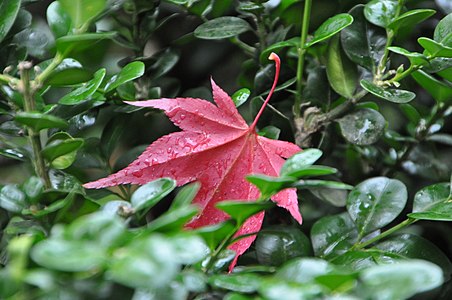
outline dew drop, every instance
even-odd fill
[[[132,173],[133,176],[138,177],[138,178],[143,176],[143,170],[141,169],[136,169],[138,170],[134,170]]]

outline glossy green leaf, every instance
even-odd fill
[[[70,17],[74,28],[79,29],[88,24],[92,21],[105,9],[107,4],[107,0],[57,0],[60,4],[62,9],[64,9]]]
[[[375,248],[388,252],[396,254],[406,259],[421,259],[429,261],[439,266],[443,269],[446,279],[449,278],[452,273],[452,264],[449,258],[434,244],[425,238],[412,234],[402,234],[387,239],[375,245]]]
[[[231,97],[236,107],[238,107],[245,103],[248,99],[251,93],[251,91],[250,90],[246,88],[242,88],[242,89],[237,90]]]
[[[328,80],[330,84],[334,91],[338,93],[338,94],[347,98],[352,98],[357,87],[358,83],[358,72],[355,64],[351,61],[347,57],[341,47],[340,44],[339,36],[333,38],[330,42],[328,50],[328,60],[326,65],[326,69]]]
[[[18,149],[0,149],[0,155],[1,155],[7,158],[14,159],[20,161],[24,161],[26,156],[23,152]]]
[[[427,19],[436,13],[436,11],[431,9],[413,9],[415,10],[410,10],[402,14],[398,17],[394,19],[391,23],[388,24],[388,28],[395,30],[397,30],[404,27],[408,27],[409,28]]]
[[[66,58],[56,67],[46,80],[44,83],[53,86],[67,86],[82,83],[87,81],[92,78],[92,73],[83,67],[80,62],[74,59],[70,58]],[[38,65],[41,69],[45,69],[51,62],[51,60],[48,60]]]
[[[349,190],[353,189],[353,186],[339,182],[335,181],[317,180],[300,180],[291,185],[299,189],[310,189],[321,188],[342,189]]]
[[[59,1],[54,1],[48,6],[46,14],[48,24],[56,39],[57,38],[67,35],[71,29],[71,18],[67,12],[63,9]]]
[[[363,79],[360,83],[362,87],[370,93],[380,98],[391,102],[398,103],[407,103],[413,100],[416,96],[416,94],[410,91],[396,89],[388,88],[386,89],[376,85],[371,82],[367,80]]]
[[[366,4],[364,10],[364,14],[366,18],[369,22],[373,24],[384,28],[388,28],[391,23],[395,20],[397,14],[398,0],[372,0]]]
[[[286,161],[282,167],[280,173],[281,176],[286,176],[290,177],[294,173],[299,172],[297,171],[306,167],[313,164],[322,156],[322,150],[311,148],[313,149],[306,149],[292,156],[288,159]]]
[[[284,177],[277,177],[269,176],[261,174],[253,174],[247,176],[246,179],[257,187],[261,193],[261,198],[267,199],[275,194],[292,183],[296,180],[295,178],[283,176]]]
[[[93,79],[85,83],[79,87],[67,94],[59,100],[59,103],[63,105],[73,105],[82,103],[86,101],[90,100],[90,96],[94,94],[101,84],[104,78],[106,73],[106,69],[100,69],[94,74]]]
[[[446,145],[451,146],[452,146],[452,135],[448,134],[443,134],[439,133],[441,134],[434,134],[427,137],[427,140],[430,141]]]
[[[260,231],[256,239],[255,244],[256,256],[259,263],[268,266],[279,266],[295,258],[300,257],[308,256],[312,254],[311,245],[309,240],[301,230],[295,227],[281,226],[270,226]]]
[[[209,250],[206,244],[202,238],[198,236],[184,233],[185,232],[180,233],[172,236],[169,240],[173,247],[174,251],[173,259],[177,262],[181,264],[194,264],[204,259],[209,254]]]
[[[195,29],[194,34],[197,38],[206,39],[221,39],[233,37],[252,29],[248,22],[243,19],[235,17],[225,16],[210,20],[202,24]]]
[[[52,238],[40,242],[31,249],[31,258],[38,264],[50,269],[68,272],[76,272],[89,271],[99,267],[106,262],[106,255],[105,250],[94,242],[64,240],[60,239]]]
[[[338,120],[343,137],[350,143],[360,145],[370,145],[378,141],[383,134],[386,123],[385,119],[379,112],[372,109],[363,108],[355,111],[345,116]]]
[[[178,231],[199,212],[199,208],[193,205],[188,206],[182,206],[167,212],[162,215],[158,218],[151,222],[148,226],[147,231],[152,231],[167,232]]]
[[[13,25],[18,14],[20,8],[21,2],[20,0],[3,0],[0,4],[0,19],[2,23],[0,27],[0,43],[4,39]]]
[[[170,209],[182,207],[190,204],[195,197],[199,190],[201,186],[199,182],[195,182],[189,184],[185,186],[178,192],[171,205]]]
[[[452,14],[449,14],[443,18],[437,25],[434,32],[434,40],[448,47],[452,47]]]
[[[343,14],[338,14],[332,17],[327,20],[313,33],[313,37],[310,41],[305,44],[305,48],[311,47],[313,45],[323,41],[331,37],[342,30],[348,26],[353,23],[353,18],[350,14],[342,13]]]
[[[422,37],[418,39],[418,43],[423,47],[429,56],[434,57],[441,57],[452,58],[452,47],[449,47],[435,41],[431,39],[423,37]]]
[[[52,161],[56,159],[61,156],[66,155],[75,151],[81,148],[84,144],[84,140],[80,138],[71,138],[67,139],[57,139],[47,144],[41,153],[48,161]]]
[[[439,286],[443,283],[443,274],[441,268],[434,264],[426,261],[418,260],[408,260],[390,264],[375,266],[367,269],[362,272],[360,278],[364,284],[365,288],[369,291],[369,295],[373,295],[373,299],[406,299],[420,292],[427,291]]]
[[[44,114],[37,112],[20,112],[16,114],[15,121],[22,124],[32,128],[36,131],[39,131],[45,129],[52,128],[56,128],[63,129],[67,128],[68,124],[65,120],[52,115]]]
[[[269,125],[259,130],[258,135],[266,137],[270,139],[274,139],[276,140],[278,139],[281,132],[281,130],[275,126]]]
[[[172,191],[176,186],[176,182],[169,178],[161,178],[148,183],[138,188],[133,194],[131,198],[131,203],[134,209],[138,211],[141,210],[147,210],[151,208]]]
[[[341,31],[341,42],[343,46],[343,49],[349,58],[356,63],[375,73],[375,70],[385,50],[386,38],[385,32],[379,28],[367,22],[364,16],[364,5],[356,5],[350,12],[355,21],[352,24]]]
[[[228,201],[224,201],[218,202],[215,206],[219,209],[225,212],[233,219],[239,224],[243,224],[248,218],[260,212],[273,207],[274,206],[273,202],[268,201],[264,202],[255,202],[243,201],[232,200]]]
[[[108,202],[101,207],[101,210],[103,213],[112,217],[119,215],[120,216],[124,216],[126,217],[134,213],[134,210],[130,202],[125,201],[121,200],[114,200]]]
[[[193,230],[202,237],[210,249],[214,251],[218,246],[232,231],[236,230],[236,226],[235,222],[229,219],[229,220],[213,225],[201,227]]]
[[[413,212],[420,212],[429,211],[431,207],[435,206],[436,204],[441,203],[447,201],[450,196],[450,184],[446,183],[438,183],[423,188],[416,193],[414,197],[413,208]]]
[[[44,189],[44,185],[42,179],[36,176],[32,176],[26,180],[23,185],[23,190],[25,193],[27,197],[28,202],[34,202],[42,193]]]
[[[342,213],[342,214],[331,216],[326,216],[315,222],[311,230],[311,240],[315,255],[322,257],[329,257],[344,253],[357,241],[358,232],[353,222],[348,213]]]
[[[25,194],[15,185],[7,185],[2,187],[0,191],[0,207],[8,211],[17,213],[24,209],[27,203],[26,202]]]
[[[424,211],[420,212],[416,212],[408,214],[409,217],[415,219],[423,220],[442,221],[452,221],[452,199],[449,195],[449,198],[445,199],[444,201],[433,204]]]
[[[334,267],[326,261],[321,259],[315,258],[298,258],[300,259],[293,260],[289,262],[279,269],[275,275],[278,278],[291,282],[304,283],[308,283],[313,281],[316,277],[327,274],[335,269]]]
[[[264,64],[268,62],[268,58],[269,56],[272,52],[276,52],[281,49],[288,48],[296,47],[300,44],[298,36],[290,39],[276,43],[273,44],[263,50],[259,58],[261,63]]]
[[[142,76],[144,74],[144,70],[145,68],[144,63],[137,61],[128,64],[116,75],[115,75],[106,83],[105,88],[105,92],[109,92],[113,90],[119,86],[127,82],[135,79]]]
[[[157,59],[155,63],[146,70],[147,74],[153,79],[157,79],[166,74],[176,65],[179,60],[180,56],[179,52],[171,48],[169,48],[155,55]],[[152,97],[155,98],[160,98],[158,97]]]
[[[384,177],[376,177],[364,181],[356,186],[349,194],[347,201],[347,209],[352,219],[355,223],[361,237],[390,223],[401,213],[407,201],[407,190],[405,186],[401,181]]]
[[[292,300],[299,299],[320,299],[322,292],[322,287],[318,285],[314,284],[304,285],[274,278],[270,278],[262,281],[261,285],[259,289],[259,294],[265,298],[263,299],[274,300],[280,300],[282,294],[285,297],[283,298]]]
[[[112,39],[116,34],[116,32],[103,32],[101,33],[87,33],[75,35],[69,35],[61,37],[56,40],[56,47],[58,52],[66,54],[66,55],[87,49],[96,45],[100,41],[108,39]]]
[[[404,56],[407,57],[412,65],[422,66],[428,64],[428,59],[423,54],[415,52],[411,52],[403,48],[399,47],[388,47],[389,50],[393,52]]]
[[[126,227],[125,223],[117,216],[112,216],[99,211],[95,213],[83,216],[77,219],[68,226],[65,232],[65,237],[71,240],[78,241],[91,241],[96,243],[97,247],[101,248],[103,247],[108,248],[118,242],[125,233]]]
[[[258,275],[250,273],[250,274],[244,273],[246,274],[232,274],[226,275],[220,274],[211,276],[208,281],[212,286],[217,288],[224,289],[237,292],[246,293],[252,293],[256,291],[260,285],[261,279]]]
[[[174,254],[174,249],[169,240],[162,236],[156,235],[152,235],[144,239],[138,239],[129,244],[126,248],[117,249],[117,252],[110,261],[110,265],[106,275],[109,279],[129,287],[144,289],[155,289],[159,287],[166,286],[177,274],[179,267],[177,262],[173,258]]]
[[[452,84],[449,84],[445,81],[441,81],[426,73],[420,70],[411,74],[418,84],[422,86],[436,101],[441,102],[445,102],[452,103]]]
[[[389,254],[379,250],[365,249],[367,250],[350,250],[336,257],[330,261],[339,266],[344,266],[349,270],[355,271],[359,271],[364,270],[376,265],[390,263],[394,263],[401,258],[397,255],[392,255],[390,252]]]

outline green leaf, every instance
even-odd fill
[[[77,150],[81,148],[84,144],[84,140],[80,138],[73,138],[69,137],[68,139],[56,139],[47,144],[45,148],[41,152],[46,159],[53,164],[55,160],[62,160],[60,159],[66,160],[62,157],[69,155],[75,156]],[[56,169],[63,169],[69,167],[69,166],[64,167],[61,165]],[[72,164],[73,160],[72,162],[68,165]],[[69,159],[69,157],[66,158]]]
[[[174,250],[173,260],[181,264],[194,264],[204,259],[209,254],[209,250],[206,244],[201,237],[191,234],[183,233],[183,232],[176,235],[173,235],[169,241],[172,245]]]
[[[259,56],[261,64],[265,64],[268,60],[269,55],[273,52],[276,52],[281,49],[285,48],[289,48],[296,47],[300,44],[298,36],[284,41],[279,42],[271,45],[262,51],[261,55]]]
[[[365,288],[374,299],[406,299],[418,293],[430,290],[443,284],[443,274],[441,268],[434,264],[426,261],[418,260],[408,260],[390,264],[375,266],[367,269],[362,272],[360,278],[363,283]]]
[[[177,194],[173,201],[169,210],[189,205],[195,197],[199,190],[201,186],[202,185],[198,182],[194,182],[183,187]]]
[[[246,176],[246,179],[257,187],[261,193],[261,199],[267,199],[286,187],[292,183],[296,180],[295,178],[283,176],[284,177],[277,177],[269,176],[261,174],[254,174]]]
[[[51,128],[55,128],[64,129],[68,127],[68,123],[64,120],[55,116],[41,113],[37,112],[19,112],[16,114],[15,121],[32,128],[36,131],[39,131],[45,129]]]
[[[327,274],[334,270],[334,267],[324,260],[316,258],[302,258],[293,260],[286,264],[278,270],[274,277],[276,277],[286,281],[301,283],[308,283],[313,281],[316,277]]]
[[[210,20],[202,24],[195,29],[194,34],[197,38],[206,39],[221,39],[233,37],[245,32],[251,30],[251,28],[248,22],[240,18],[234,17],[225,16]]]
[[[360,145],[370,145],[378,141],[383,134],[386,122],[383,116],[379,112],[372,109],[363,108],[355,111],[345,116],[338,120],[343,137],[350,143]]]
[[[421,70],[419,70],[411,74],[418,84],[422,86],[436,101],[440,102],[444,102],[451,103],[452,101],[452,84],[448,84],[448,83],[444,81],[440,81],[437,79]]]
[[[199,212],[199,208],[193,205],[185,206],[179,207],[170,211],[168,211],[155,220],[148,224],[148,228],[146,230],[150,232],[154,231],[165,232],[180,231],[183,226],[190,220]]]
[[[434,184],[423,188],[416,193],[414,197],[413,208],[413,212],[423,212],[428,211],[437,204],[442,203],[446,201],[451,197],[450,192],[450,183],[437,183],[439,184]]]
[[[42,193],[44,189],[44,184],[42,179],[38,177],[34,176],[32,176],[26,180],[23,185],[23,190],[28,198],[28,202],[35,202],[36,198],[38,198]]]
[[[404,56],[407,57],[412,65],[421,66],[428,64],[429,62],[426,56],[420,53],[415,52],[411,52],[403,48],[399,47],[388,47],[389,50],[393,52]]]
[[[356,186],[348,195],[347,204],[347,209],[352,219],[355,223],[358,229],[360,238],[375,230],[379,229],[393,221],[402,211],[407,201],[407,190],[405,186],[401,181],[384,177],[376,177],[364,181]]]
[[[123,68],[121,70],[117,75],[115,75],[106,83],[105,88],[105,92],[109,92],[113,90],[119,86],[127,82],[135,79],[142,76],[144,73],[145,68],[144,63],[137,61],[128,64]]]
[[[0,189],[0,207],[1,207],[8,211],[18,213],[22,211],[26,205],[25,195],[17,186],[13,185],[6,185]]]
[[[74,28],[79,29],[84,26],[85,26],[95,19],[106,7],[107,3],[107,0],[57,0],[60,4],[62,9],[66,11],[70,17]]]
[[[20,8],[21,2],[20,0],[3,0],[0,4],[0,18],[2,25],[1,23],[0,30],[0,41],[1,43],[12,27],[15,21],[18,14]]]
[[[88,81],[92,78],[92,73],[83,67],[77,60],[70,58],[66,58],[56,67],[46,80],[44,83],[53,86],[68,86]],[[43,62],[38,65],[41,69],[45,69],[51,62],[51,59]]]
[[[449,14],[441,20],[436,27],[434,33],[434,40],[448,47],[452,47],[452,14]]]
[[[218,246],[232,231],[236,230],[236,226],[235,222],[229,219],[229,220],[214,225],[199,227],[201,228],[194,229],[194,232],[202,237],[210,249],[214,251]],[[235,253],[234,256],[235,258]]]
[[[397,13],[398,1],[396,0],[372,0],[365,5],[364,11],[364,15],[369,22],[375,25],[385,28],[389,28],[389,25],[393,22],[395,18]]]
[[[76,241],[87,241],[96,243],[96,246],[100,248],[107,248],[117,244],[124,235],[126,231],[126,226],[122,220],[117,216],[113,216],[101,212],[97,212],[92,214],[80,217],[70,224],[65,231],[65,238]]]
[[[429,261],[441,267],[443,270],[447,280],[450,276],[452,272],[452,264],[448,257],[434,244],[425,238],[412,234],[404,234],[388,238],[382,242],[375,245],[375,248],[391,253],[399,255],[405,259],[421,259]]]
[[[452,47],[449,47],[435,41],[431,39],[423,37],[422,37],[418,39],[418,43],[423,47],[429,56],[434,57],[441,57],[452,58]]]
[[[326,216],[315,222],[311,230],[311,240],[315,255],[322,257],[331,257],[346,252],[357,240],[358,232],[353,222],[348,213],[342,213],[342,214],[331,216]]]
[[[436,11],[431,9],[415,9],[413,10],[409,10],[393,20],[392,22],[388,24],[388,28],[389,28],[396,31],[401,28],[407,27],[411,27],[427,19],[436,13]]]
[[[361,251],[351,250],[346,252],[341,255],[334,258],[331,262],[339,266],[345,266],[349,270],[355,271],[359,271],[364,270],[376,265],[388,263],[392,263],[398,260],[398,256],[394,255],[390,255],[379,250],[365,249],[367,250],[359,250]]]
[[[360,83],[362,87],[370,93],[380,98],[391,102],[398,103],[407,103],[413,100],[417,96],[413,92],[404,90],[392,89],[385,89],[379,86],[378,86],[367,80],[363,79]]]
[[[46,14],[47,18],[47,22],[56,39],[57,38],[67,35],[71,29],[71,18],[67,12],[63,9],[59,1],[54,1],[48,6]]]
[[[311,245],[309,240],[301,230],[295,227],[281,226],[270,226],[260,231],[256,239],[255,244],[256,256],[259,263],[260,264],[268,266],[279,266],[290,260],[299,257],[308,256],[312,254]]]
[[[293,174],[297,172],[301,169],[303,169],[307,166],[314,164],[322,155],[322,150],[311,148],[313,149],[306,149],[295,154],[288,159],[286,161],[282,167],[280,173],[281,177],[282,176],[290,177],[292,173]]]
[[[180,56],[179,52],[171,48],[169,48],[155,55],[157,57],[157,61],[151,66],[146,70],[148,75],[153,79],[157,79],[162,76],[166,74],[176,65],[179,60]],[[151,97],[154,98],[160,98],[158,97]]]
[[[224,201],[218,202],[215,206],[219,209],[227,213],[232,219],[236,220],[237,224],[242,224],[250,217],[260,212],[270,208],[274,207],[273,203],[269,201],[263,202],[255,202],[243,201],[231,200],[229,201]]]
[[[121,200],[114,200],[108,202],[101,207],[101,211],[105,214],[109,215],[111,217],[118,216],[116,215],[123,216],[129,216],[129,215],[134,213],[133,207],[132,206],[129,202]]]
[[[275,126],[269,125],[259,130],[258,135],[266,137],[270,139],[274,139],[276,140],[278,139],[281,132],[281,130]]]
[[[152,235],[134,241],[125,247],[117,250],[110,261],[110,265],[106,275],[109,279],[129,287],[144,289],[146,290],[159,288],[168,285],[172,279],[176,276],[179,268],[178,264],[173,258],[175,253],[174,248],[170,241],[164,237],[159,235]]]
[[[353,186],[339,182],[334,181],[316,180],[300,180],[295,183],[291,185],[299,189],[307,189],[320,188],[343,189],[349,190],[353,189]]]
[[[111,39],[116,36],[116,32],[104,32],[100,33],[87,33],[75,35],[70,35],[61,37],[56,40],[56,47],[59,52],[67,55],[90,48],[94,46],[99,42],[106,39]]]
[[[148,210],[151,208],[172,191],[176,186],[176,182],[169,178],[160,178],[144,185],[138,188],[133,194],[131,198],[131,203],[133,207],[136,211],[143,210]]]
[[[92,80],[89,81],[64,96],[64,97],[60,98],[59,103],[63,105],[73,105],[82,103],[86,101],[90,100],[90,96],[94,94],[99,87],[106,73],[106,70],[102,68],[95,73]]]
[[[452,146],[452,135],[447,134],[443,134],[439,133],[441,134],[434,134],[427,137],[427,140],[433,142],[440,143],[445,145]]]
[[[354,22],[349,26],[345,28],[341,31],[341,41],[345,52],[350,59],[351,60],[356,63],[375,73],[376,72],[376,68],[385,50],[386,36],[383,30],[368,23],[364,16],[364,5],[358,5],[351,9],[350,13],[354,19]]]
[[[242,88],[242,89],[237,90],[231,97],[236,107],[239,107],[246,102],[249,97],[251,93],[251,91],[250,90],[246,88]]]
[[[352,98],[357,87],[358,81],[358,74],[357,69],[355,64],[349,60],[340,46],[339,36],[333,38],[330,42],[328,50],[328,60],[326,65],[326,69],[328,80],[332,88],[336,92],[340,95],[345,97],[349,99]]]
[[[284,299],[322,299],[322,287],[316,284],[303,285],[274,278],[269,278],[263,280],[259,289],[259,293],[267,300],[280,300],[282,295],[284,295]]]
[[[306,43],[304,47],[307,48],[311,47],[311,46],[327,39],[331,37],[342,30],[348,26],[353,23],[353,18],[350,14],[342,13],[343,14],[338,14],[330,18],[320,25],[318,29],[314,32],[313,37],[310,41]]]
[[[101,267],[106,261],[106,254],[104,248],[100,247],[94,242],[62,240],[62,239],[51,238],[40,242],[32,248],[30,255],[35,262],[43,267],[55,270],[69,272],[78,272],[89,271]]]
[[[262,279],[258,275],[250,273],[250,274],[244,273],[246,274],[231,274],[225,275],[221,274],[217,275],[213,275],[209,278],[208,282],[214,287],[227,290],[244,293],[251,293],[255,292],[258,288]]]

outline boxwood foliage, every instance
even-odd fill
[[[245,1],[189,0],[60,0],[54,1],[3,0],[0,4],[0,113],[0,299],[406,299],[416,295],[423,299],[450,299],[451,290],[452,152],[452,9],[448,1],[364,0]],[[259,125],[259,134],[295,142],[305,150],[289,159],[276,177],[251,174],[246,178],[262,192],[258,202],[224,201],[217,206],[232,217],[226,222],[189,231],[183,227],[200,209],[191,203],[200,187],[196,182],[177,189],[175,180],[162,178],[139,187],[121,186],[106,190],[84,190],[82,183],[107,175],[129,164],[150,142],[175,129],[160,113],[129,106],[122,101],[188,96],[209,99],[208,80],[212,75],[229,93],[245,118],[252,121],[272,83],[273,67],[266,57],[274,51],[282,58],[281,79],[274,96]],[[236,238],[233,234],[249,217],[266,209],[265,222],[252,247],[241,257],[232,273],[226,270],[236,254],[227,248]],[[301,226],[267,200],[274,194],[287,187],[297,188],[304,222]]]

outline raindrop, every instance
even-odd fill
[[[133,176],[138,177],[138,178],[143,176],[143,170],[141,169],[136,169],[138,170],[134,170],[132,173]]]

